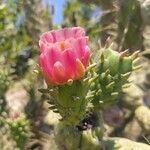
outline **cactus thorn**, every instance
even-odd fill
[[[39,74],[39,71],[35,69],[35,70],[32,71],[36,74]]]
[[[109,48],[112,48],[114,45],[113,41],[112,44],[111,42]]]
[[[89,65],[87,69],[87,71],[91,70],[93,68],[98,64],[96,63],[92,63],[94,64]]]
[[[100,88],[96,93],[97,96],[101,94],[102,92],[102,90]]]
[[[87,82],[90,78],[88,77],[84,79],[83,78],[83,82]]]
[[[128,88],[132,85],[129,83],[130,84],[126,84],[122,86],[123,89]]]
[[[90,56],[90,58],[94,55],[91,53]]]
[[[56,107],[57,106],[53,105],[48,108],[50,109],[55,109]]]
[[[140,58],[138,57],[133,60],[133,64],[137,64],[135,63],[139,62]]]
[[[102,90],[100,89],[96,92],[102,93]]]
[[[55,113],[59,113],[60,112],[56,109],[52,111]]]
[[[49,89],[49,92],[54,92],[54,90],[53,89]]]
[[[111,44],[112,43],[111,40],[110,35],[106,40],[105,44],[104,49],[108,48]]]
[[[139,50],[137,51],[135,51],[131,56],[131,57],[133,60],[137,58],[140,52]]]
[[[130,77],[128,76],[132,73],[131,72],[127,72],[129,73],[121,74],[122,79],[123,78]]]
[[[110,83],[106,86],[107,89],[111,87],[116,83],[114,81]]]
[[[135,71],[138,70],[142,68],[142,65],[140,65],[133,67],[134,72]]]
[[[118,92],[114,92],[110,94],[112,95],[110,96],[117,96],[118,94]]]
[[[102,46],[101,40],[98,40],[98,45],[101,50]]]
[[[98,75],[94,75],[96,76],[88,80],[90,81],[87,82],[91,83],[98,78]]]
[[[129,78],[128,81],[128,83],[130,83],[134,82],[134,79]]]
[[[110,70],[108,68],[105,73],[105,76],[108,76],[110,74]]]
[[[95,96],[93,95],[87,95],[86,98],[87,99],[93,98]]]
[[[95,92],[96,91],[91,91],[90,94],[94,94]]]
[[[132,84],[133,80],[134,79],[130,79],[130,82],[128,79],[127,84]]]
[[[129,49],[126,49],[126,50],[120,53],[120,58],[122,58],[128,55],[129,51]]]

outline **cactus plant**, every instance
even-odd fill
[[[30,131],[30,127],[29,122],[24,115],[21,115],[20,117],[12,119],[13,118],[7,118],[6,121],[9,126],[12,138],[16,141],[17,146],[19,149],[23,149],[26,143],[27,139],[30,135],[31,134]]]
[[[144,128],[144,130],[148,133],[150,133],[150,109],[148,107],[144,106],[140,106],[136,109],[135,114],[136,117],[140,123]]]
[[[141,150],[149,150],[150,148],[150,146],[146,145],[147,144],[135,142],[124,138],[107,138],[109,139],[105,139],[105,148],[108,150],[134,150],[132,149]]]
[[[14,118],[8,116],[6,112],[3,112],[1,117],[0,118],[0,137],[2,133],[4,137],[2,139],[0,145],[1,143],[1,148],[3,148],[5,150],[5,147],[7,150],[7,146],[6,147],[7,143],[9,147],[8,148],[10,148],[10,150],[14,150],[12,149],[19,150],[17,149],[21,150],[25,148],[24,147],[27,141],[27,139],[31,134],[30,130],[30,126],[29,122],[26,117],[22,114],[14,116]],[[10,144],[12,145],[12,147],[9,145]],[[10,143],[8,143],[9,141]]]
[[[31,136],[30,135],[30,131],[29,131],[30,129],[28,120],[26,119],[24,115],[23,115],[19,117],[14,119],[10,118],[8,118],[6,119],[6,123],[7,123],[10,129],[10,132],[12,137],[16,142],[17,146],[19,149],[23,149],[26,143],[27,137]]]
[[[12,137],[11,139],[11,134],[10,129],[7,123],[5,123],[6,115],[6,114],[7,113],[3,112],[0,118],[0,140],[1,138],[0,143],[0,148],[3,150],[9,150],[7,149],[12,150],[17,150],[17,146],[15,141]]]
[[[83,119],[86,112],[87,101],[86,96],[88,88],[87,89],[88,83],[83,80],[83,76],[86,76],[86,71],[89,61],[89,49],[87,43],[87,37],[85,36],[85,32],[83,28],[77,27],[73,28],[67,28],[54,31],[47,32],[42,35],[39,42],[40,49],[41,53],[39,59],[39,63],[40,69],[48,85],[47,93],[51,94],[51,102],[52,106],[50,108],[55,112],[59,112],[62,117],[62,120],[68,124],[76,125]],[[49,48],[48,44],[52,44]]]
[[[6,69],[2,71],[1,69],[0,74],[0,115],[5,109],[5,93],[8,88],[10,82],[9,79],[7,70]]]
[[[64,149],[68,150],[73,149],[90,150],[90,146],[95,150],[99,149],[103,147],[103,122],[98,112],[102,110],[107,106],[116,102],[118,96],[122,89],[130,85],[128,79],[132,71],[140,67],[136,64],[139,51],[134,52],[132,55],[128,55],[128,50],[120,53],[113,50],[109,44],[109,39],[105,46],[100,51],[98,55],[97,63],[91,63],[89,66],[89,49],[86,42],[85,34],[83,29],[79,27],[75,27],[73,28],[68,28],[57,30],[50,31],[43,34],[40,39],[39,44],[40,48],[39,67],[42,74],[47,84],[47,88],[38,90],[46,95],[50,97],[49,104],[50,102],[50,108],[55,112],[60,114],[62,118],[55,129],[55,134],[56,142],[59,148],[63,147]],[[85,118],[91,115],[97,117],[94,117],[95,123]]]
[[[96,67],[96,73],[97,77],[95,81],[91,84],[91,91],[94,91],[93,98],[92,102],[95,108],[101,108],[108,104],[108,105],[112,103],[116,100],[119,93],[120,91],[121,93],[122,89],[129,86],[129,82],[128,79],[132,71],[139,67],[137,66],[136,65],[136,60],[138,53],[139,52],[136,52],[129,56],[127,55],[128,51],[127,50],[123,52],[120,53],[115,51],[108,47],[109,48],[104,48],[100,50],[101,52],[101,54],[98,59],[98,64]]]

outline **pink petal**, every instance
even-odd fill
[[[59,50],[53,48],[52,46],[51,49],[49,49],[46,51],[42,53],[41,52],[40,58],[40,62],[39,62],[41,69],[45,76],[46,80],[48,80],[48,82],[50,82],[54,84],[56,84],[55,78],[53,72],[53,67],[56,62],[61,60],[61,56],[60,51],[57,51]]]
[[[76,80],[82,78],[85,74],[85,70],[84,66],[81,61],[77,58],[76,61],[76,77],[75,78]]]
[[[51,47],[46,51],[45,52],[47,56],[48,61],[51,66],[53,66],[56,61],[60,61],[61,59],[61,51],[60,51],[53,45],[55,47]]]
[[[47,47],[45,43],[41,40],[39,42],[40,51],[42,54],[43,50],[44,52]]]
[[[87,67],[89,62],[90,55],[90,51],[88,45],[85,49],[83,57],[82,56],[81,61],[85,67]]]
[[[64,33],[64,29],[58,29],[60,30],[51,31],[51,33],[55,42],[65,41],[63,40],[65,40]]]
[[[71,49],[67,49],[69,50],[65,50],[62,55],[62,61],[66,69],[67,74],[69,79],[74,79],[75,75],[75,68],[76,68],[75,64],[76,56],[75,52]]]
[[[78,38],[76,39],[72,38],[68,39],[65,41],[66,45],[69,44],[67,45],[71,45],[72,49],[74,49],[74,51],[75,51],[78,58],[82,58],[85,52],[85,50],[87,46],[87,38],[85,37],[80,37],[82,38]]]
[[[45,54],[43,53],[42,53],[39,58],[39,65],[43,75],[44,75],[45,78],[48,83],[53,83],[53,79],[52,70],[49,65],[45,58]]]
[[[72,31],[71,30],[73,29],[69,28],[64,28],[63,31],[64,31],[64,35],[65,39],[74,38],[74,35]]]
[[[68,49],[72,48],[72,44],[69,43],[65,41],[60,41],[62,42],[56,42],[55,44],[56,46],[59,50],[60,51],[62,52],[63,51],[67,49]]]
[[[88,64],[90,53],[90,51],[87,45],[87,38],[85,37],[80,37],[82,38],[75,39],[71,38],[66,40],[65,42],[66,46],[67,44],[69,48],[70,45],[70,49],[73,49],[74,56],[77,56],[74,58],[79,58],[84,65],[86,67]]]
[[[76,50],[76,52],[79,58],[80,58],[84,55],[84,51],[87,45],[87,40],[84,36],[83,38],[79,38],[77,39],[75,44]]]
[[[70,28],[66,28],[62,29],[64,30],[65,39],[72,38],[76,38],[80,37],[85,36],[85,32],[83,28],[79,27],[74,27]]]
[[[40,36],[40,41],[43,41],[45,43],[53,43],[53,38],[51,34],[51,31],[47,31],[49,32],[46,32]]]
[[[64,41],[65,39],[72,38],[76,38],[83,37],[85,36],[85,32],[83,28],[79,27],[74,27],[70,28],[66,28],[57,30],[53,30],[48,32],[45,32],[45,33],[41,35],[39,45],[41,45],[41,40],[44,44],[49,43],[53,43],[61,41]]]
[[[54,65],[53,68],[53,72],[55,80],[57,84],[67,82],[68,79],[67,78],[64,67],[61,63],[62,62],[57,61]]]
[[[85,30],[83,28],[79,27],[75,27],[71,29],[74,31],[74,38],[84,37],[85,35]]]
[[[46,51],[52,47],[54,47],[52,43],[44,43],[43,41],[39,41],[40,51],[41,53],[45,51]]]

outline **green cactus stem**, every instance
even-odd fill
[[[6,113],[4,112],[3,111],[0,117],[0,149],[3,150],[17,150],[17,146],[15,141],[11,136],[10,128],[9,127],[7,123],[5,122],[6,118]]]
[[[70,150],[77,150],[79,148],[80,142],[81,132],[79,132],[77,128],[74,126],[67,126],[65,125],[61,122],[56,126],[55,131],[55,138],[56,144],[57,144],[59,149]]]
[[[43,93],[50,95],[50,101],[49,99],[50,106],[49,108],[55,112],[60,114],[62,118],[61,120],[67,124],[70,125],[77,125],[85,116],[87,107],[88,99],[85,98],[88,90],[87,82],[85,81],[79,80],[81,81],[68,81],[68,84],[58,86],[48,87],[48,89],[41,89],[40,91]]]
[[[4,96],[6,91],[8,88],[9,84],[8,73],[4,68],[0,68],[0,115],[4,110],[5,112],[5,96]]]
[[[56,144],[57,144],[59,149],[70,150],[78,150],[76,149],[83,150],[91,150],[92,147],[92,150],[99,150],[101,147],[102,131],[98,117],[98,115],[97,114],[93,114],[85,119],[77,126],[69,126],[65,124],[62,123],[64,122],[61,122],[56,126],[55,131],[55,138]]]
[[[8,118],[7,118],[6,122],[9,126],[11,135],[14,140],[16,141],[17,147],[21,149],[22,150],[24,147],[27,139],[30,135],[30,130],[29,123],[25,116],[23,115],[19,117],[14,119]]]
[[[139,52],[138,51],[129,56],[128,57],[128,52],[127,50],[123,52],[119,53],[120,52],[115,51],[108,47],[109,48],[104,48],[100,50],[101,52],[101,54],[98,60],[98,63],[96,67],[96,73],[92,76],[98,76],[91,85],[91,89],[90,92],[92,91],[94,96],[93,97],[92,103],[93,103],[95,109],[99,109],[111,104],[115,102],[119,93],[120,91],[121,93],[122,89],[127,87],[131,84],[130,83],[128,80],[129,77],[133,70],[134,70],[140,67],[136,65],[137,56]]]

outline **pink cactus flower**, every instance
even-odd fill
[[[47,83],[50,84],[56,85],[65,84],[71,79],[72,80],[78,80],[82,78],[85,74],[85,72],[89,62],[89,58],[90,54],[88,45],[87,44],[87,36],[85,36],[85,32],[83,28],[79,27],[74,27],[70,28],[66,28],[58,30],[53,30],[45,33],[41,36],[39,41],[40,51],[41,53],[39,59],[39,63],[40,69]]]

